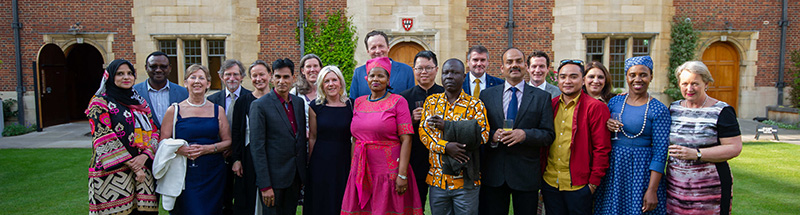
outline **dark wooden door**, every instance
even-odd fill
[[[66,58],[61,48],[53,44],[47,44],[42,48],[38,59],[40,82],[39,88],[40,92],[40,110],[42,127],[45,127],[69,122],[69,109],[63,104],[67,104],[67,99],[70,95],[67,89],[67,75]]]

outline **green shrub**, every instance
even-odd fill
[[[305,17],[304,43],[305,53],[312,53],[318,55],[322,61],[322,65],[334,65],[338,66],[342,73],[346,82],[350,82],[357,62],[355,61],[354,54],[358,38],[356,34],[356,29],[352,22],[352,17],[347,17],[343,10],[328,11],[325,18],[318,20],[312,18],[312,10],[307,10]],[[300,43],[299,27],[296,30],[296,40]],[[346,86],[348,92],[350,85]]]
[[[675,70],[682,64],[688,61],[694,60],[699,37],[699,33],[695,30],[691,21],[689,18],[676,18],[671,24],[671,41],[669,55],[669,66],[667,70],[668,72],[669,83],[668,88],[662,91],[674,100],[678,100],[683,99],[680,90],[677,79],[674,74]]]
[[[18,111],[11,111],[12,107],[16,104],[16,100],[14,99],[5,99],[7,100],[2,100],[3,114],[5,120],[9,120],[8,119],[17,115]]]
[[[800,129],[798,126],[798,124],[790,124],[774,121],[770,120],[766,120],[761,122],[764,123],[764,124],[777,126],[780,128],[787,129],[796,130]]]
[[[25,126],[17,123],[15,123],[4,127],[3,131],[2,132],[2,136],[15,136],[25,134],[36,130],[36,126],[34,125]]]
[[[787,66],[786,70],[787,70],[786,74],[789,74],[793,81],[790,82],[790,87],[792,87],[790,92],[791,100],[791,104],[795,107],[800,107],[800,49],[793,51],[789,53],[788,58],[791,62],[789,66],[794,67],[792,68]]]

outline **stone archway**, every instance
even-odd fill
[[[739,53],[735,47],[729,43],[725,42],[714,42],[702,54],[702,62],[707,65],[715,82],[708,87],[708,95],[725,102],[732,106],[736,110],[738,110],[739,87],[740,71],[740,58]]]
[[[395,61],[404,63],[412,67],[414,66],[414,58],[418,52],[425,50],[422,46],[416,43],[412,42],[401,42],[392,46],[388,54],[391,59]]]
[[[38,60],[39,84],[40,93],[39,97],[40,113],[40,122],[43,127],[86,119],[84,112],[91,98],[98,88],[103,72],[104,60],[100,50],[89,44],[73,44],[64,49],[53,43],[43,46],[39,53]]]

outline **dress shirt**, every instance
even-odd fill
[[[292,127],[292,131],[296,134],[297,134],[297,124],[293,111],[293,107],[291,95],[288,97],[288,101],[283,99],[273,88],[273,91],[279,99],[289,120]]]
[[[563,95],[559,100],[559,104],[558,108],[562,108],[557,113],[554,119],[555,125],[555,140],[550,147],[547,159],[547,165],[543,177],[545,182],[549,185],[556,188],[560,191],[574,191],[582,188],[586,185],[573,186],[571,182],[570,159],[571,153],[570,148],[571,148],[574,111],[581,94],[577,94],[579,95],[571,101],[565,102]]]
[[[475,79],[479,79],[480,81],[480,87],[481,91],[485,90],[487,85],[487,81],[486,79],[487,75],[485,73],[480,77],[475,77],[470,71],[469,76],[470,89],[473,97],[475,92],[472,92],[473,89],[475,89],[475,84],[476,86]]]
[[[540,89],[544,91],[546,91],[547,82],[546,81],[544,82],[538,86],[534,85],[534,83],[532,82],[528,82],[529,85]]]
[[[504,116],[507,116],[508,112],[507,112],[509,104],[511,100],[512,92],[510,89],[512,86],[506,81],[505,83],[504,81],[503,100],[503,106]],[[518,89],[516,94],[517,98],[517,108],[519,108],[519,106],[522,102],[522,99],[525,82],[523,81],[514,86]]]
[[[477,120],[481,128],[481,137],[482,143],[486,143],[489,135],[489,128],[484,104],[478,99],[467,94],[462,91],[457,100],[452,104],[448,103],[445,93],[433,94],[426,99],[419,128],[420,138],[430,151],[429,156],[429,161],[431,165],[426,180],[427,184],[446,190],[462,189],[464,181],[463,178],[464,170],[460,176],[447,175],[442,172],[442,167],[444,162],[445,146],[450,141],[441,139],[442,131],[438,129],[435,129],[428,125],[426,118],[435,115],[441,115],[445,121]],[[475,180],[474,186],[480,186],[480,180]]]
[[[225,90],[226,94],[225,101],[226,107],[225,105],[225,110],[229,110],[231,107],[232,103],[232,99],[231,94],[234,94],[236,98],[240,98],[241,88],[243,87],[239,86],[234,92],[230,92],[226,86]]]
[[[147,84],[148,94],[152,103],[148,105],[152,105],[155,111],[154,115],[160,124],[167,109],[170,105],[169,98],[170,86],[168,81],[163,88],[157,90],[152,87],[148,81]]]

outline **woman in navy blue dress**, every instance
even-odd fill
[[[309,120],[310,133],[309,138],[310,161],[309,165],[310,183],[306,185],[304,215],[327,215],[340,214],[342,202],[348,178],[350,163],[351,138],[350,127],[353,114],[353,106],[345,92],[345,81],[337,66],[327,66],[321,70],[320,79],[316,82],[317,92],[317,98],[310,103]]]
[[[228,149],[231,143],[230,130],[224,111],[221,107],[210,102],[204,96],[210,84],[210,75],[206,67],[196,64],[189,67],[186,72],[185,86],[189,92],[189,98],[179,103],[177,113],[177,121],[175,125],[175,138],[186,140],[191,145],[182,147],[175,153],[188,158],[185,180],[185,188],[178,197],[174,208],[169,214],[189,214],[193,215],[206,214],[222,214],[222,195],[226,178],[225,174],[226,166],[222,152]],[[172,119],[176,109],[172,106],[167,109],[164,118],[162,128],[162,138],[170,138],[172,133]]]

